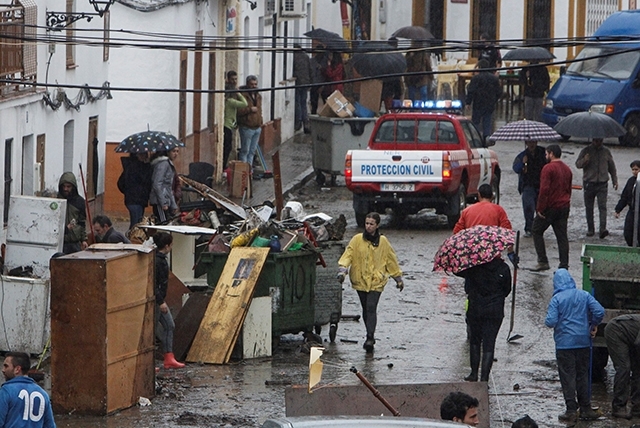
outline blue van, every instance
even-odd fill
[[[558,80],[548,93],[542,117],[544,122],[550,126],[555,126],[563,117],[576,112],[590,111],[604,113],[612,117],[626,128],[627,134],[619,138],[622,145],[640,146],[640,10],[628,10],[614,13],[602,23],[576,58],[576,62],[571,63],[564,74]]]

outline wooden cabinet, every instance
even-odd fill
[[[84,251],[51,260],[51,347],[52,403],[56,412],[103,415],[137,404],[140,395],[149,398],[154,395],[155,374],[154,361],[154,252],[118,251]]]

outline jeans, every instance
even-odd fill
[[[408,86],[408,95],[409,99],[414,100],[420,100],[424,101],[428,100],[428,85],[418,87],[414,86]],[[419,93],[419,97],[418,99],[418,95]]]
[[[224,127],[223,153],[223,169],[227,169],[227,164],[232,150],[233,140],[233,129],[226,127]]]
[[[530,120],[541,121],[542,114],[543,108],[543,98],[536,98],[525,96],[524,99],[524,119]]]
[[[636,336],[634,329],[625,324],[635,324],[636,321],[615,318],[606,325],[605,332],[605,337],[607,346],[615,371],[612,406],[614,409],[626,407],[630,392],[633,409],[640,409],[640,356],[634,345],[633,340],[628,336]]]
[[[488,112],[482,111],[478,111],[474,109],[472,111],[472,121],[475,125],[480,131],[485,138],[491,135],[492,131],[492,118],[493,110]]]
[[[260,136],[261,132],[261,128],[259,127],[255,129],[244,127],[240,127],[239,131],[241,142],[241,146],[239,156],[239,160],[243,162],[247,162],[253,169],[253,160],[258,147],[258,143]]]
[[[570,412],[576,412],[578,408],[586,410],[591,408],[590,398],[588,389],[588,385],[590,352],[589,348],[580,348],[576,349],[566,349],[556,350],[556,354],[559,376],[567,411]]]
[[[569,245],[567,229],[568,223],[568,219],[570,207],[564,208],[550,208],[545,211],[545,219],[538,215],[534,218],[532,230],[533,240],[539,263],[548,263],[544,239],[543,234],[551,225],[557,240],[560,264],[559,265],[560,268],[568,268],[569,264]]]
[[[374,339],[374,335],[377,323],[377,307],[381,294],[381,292],[372,291],[368,292],[358,290],[357,292],[361,303],[362,308],[363,320],[365,324],[368,339]]]
[[[156,303],[156,324],[159,322],[162,328],[162,333],[157,335],[162,344],[163,353],[168,353],[173,352],[172,348],[175,325],[171,312],[168,309],[167,313],[162,313],[158,305]]]
[[[126,205],[130,215],[130,225],[129,229],[131,229],[142,220],[143,215],[144,217],[144,212],[145,208],[143,206],[139,205]]]
[[[525,232],[531,232],[533,224],[535,214],[538,195],[539,191],[535,187],[531,186],[524,186],[521,197],[522,199],[523,210],[525,219],[525,226],[524,228]]]
[[[606,230],[606,210],[608,189],[607,182],[602,182],[598,183],[592,182],[585,182],[583,186],[583,192],[588,230],[590,232],[595,231],[594,226],[594,204],[596,197],[597,199],[599,214],[599,232]]]
[[[295,87],[295,120],[294,122],[296,127],[303,125],[304,123],[305,127],[308,121],[307,102],[307,97],[308,89],[301,87]]]

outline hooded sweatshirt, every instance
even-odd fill
[[[578,290],[574,280],[566,269],[562,268],[557,270],[554,275],[554,293],[549,305],[545,322],[545,326],[554,328],[554,338],[557,350],[587,348],[591,345],[590,331],[591,327],[599,325],[604,316],[604,307],[590,294],[583,290]]]
[[[86,215],[85,202],[84,198],[79,195],[77,188],[77,183],[75,175],[71,172],[64,172],[59,180],[59,185],[58,198],[67,200],[66,218],[65,223],[67,226],[75,222],[73,228],[65,227],[64,243],[76,243],[86,241],[87,237],[85,228],[86,222]],[[66,199],[62,192],[63,184],[71,184],[73,187],[70,195]]]

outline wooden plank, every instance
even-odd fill
[[[232,249],[200,326],[187,357],[187,361],[220,364],[227,363],[245,317],[259,276],[269,252],[268,248],[243,247]]]
[[[175,319],[175,324],[173,348],[175,356],[178,361],[183,361],[186,357],[189,350],[196,335],[211,298],[211,294],[197,292],[199,293],[192,293],[182,309]]]
[[[170,270],[169,276],[167,294],[165,298],[165,301],[168,305],[171,311],[173,317],[176,319],[183,306],[182,301],[184,294],[191,294],[191,291],[186,287],[182,281],[178,278]]]

